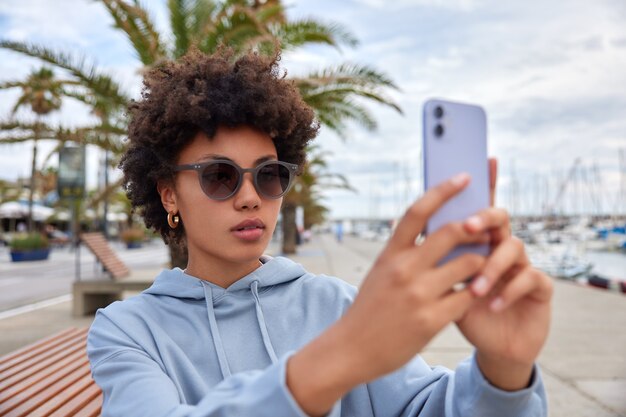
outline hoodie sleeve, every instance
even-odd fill
[[[268,417],[283,416],[306,417],[291,395],[286,386],[284,377],[287,357],[263,370],[238,373],[227,378],[217,385],[196,405],[183,404],[173,383],[152,359],[138,352],[130,351],[123,351],[96,365],[91,373],[103,392],[102,417],[135,416],[166,417],[187,417],[248,416]]]
[[[535,367],[529,388],[512,392],[501,390],[491,385],[483,376],[478,366],[474,354],[459,364],[455,372],[442,367],[430,368],[419,355],[401,369],[367,385],[375,415],[390,415],[408,417],[412,416],[427,417],[443,416],[448,417],[502,417],[540,417],[547,416],[547,403],[545,391],[538,367]]]
[[[87,350],[93,378],[103,393],[102,417],[142,417],[198,417],[243,416],[272,417],[280,416],[306,417],[292,396],[286,385],[286,365],[289,355],[263,370],[238,373],[225,379],[215,386],[196,404],[185,404],[177,387],[157,362],[112,323],[107,323],[103,320],[95,320],[90,331]]]

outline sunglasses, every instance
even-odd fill
[[[197,171],[200,184],[203,191],[211,200],[225,200],[236,194],[242,185],[244,173],[249,172],[253,175],[253,183],[257,192],[262,196],[269,199],[278,199],[288,192],[298,169],[298,165],[274,160],[266,161],[253,168],[244,169],[233,162],[228,160],[215,160],[207,162],[194,164],[179,165],[174,167],[175,171],[193,170]]]

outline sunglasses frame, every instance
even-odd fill
[[[226,200],[234,196],[239,190],[243,182],[244,174],[248,172],[252,174],[253,182],[256,192],[261,196],[268,199],[278,199],[285,195],[292,187],[299,167],[295,164],[276,160],[271,160],[265,161],[253,168],[243,168],[232,161],[218,159],[200,163],[190,164],[186,164],[174,166],[174,171],[178,172],[188,170],[193,170],[197,172],[198,176],[199,184],[204,194],[210,199],[220,201]],[[216,163],[226,164],[232,166],[239,173],[239,179],[235,188],[230,194],[222,198],[213,197],[208,195],[203,186],[202,175],[205,168]],[[277,196],[270,196],[264,193],[260,188],[257,181],[257,175],[262,168],[272,164],[277,164],[287,168],[289,175],[289,180],[287,188]]]

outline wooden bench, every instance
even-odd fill
[[[102,401],[102,393],[91,377],[90,369],[86,353],[86,345],[87,329],[70,328],[0,358],[0,417],[65,417],[69,416],[90,417],[100,416]]]
[[[117,255],[113,250],[102,233],[95,232],[81,234],[81,240],[94,255],[105,271],[109,274],[109,278],[74,282],[73,287],[73,315],[78,317],[95,312],[98,308],[105,307],[115,301],[122,299],[124,291],[143,291],[151,285],[152,281],[124,279],[130,275],[130,270]]]

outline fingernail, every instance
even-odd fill
[[[473,290],[477,295],[481,296],[487,293],[488,285],[488,281],[486,277],[481,275],[473,280],[472,285],[471,285]]]
[[[475,215],[470,217],[466,220],[466,224],[475,230],[480,230],[482,227],[483,223],[481,218]]]
[[[503,309],[504,305],[504,301],[502,297],[496,297],[490,304],[490,309],[494,311],[499,311]]]
[[[465,184],[469,179],[469,174],[465,173],[460,173],[451,178],[451,183],[456,186],[461,186]]]

